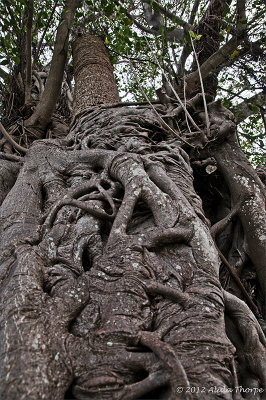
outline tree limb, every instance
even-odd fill
[[[153,30],[154,34],[160,34],[162,31],[166,38],[173,42],[183,42],[184,38],[184,31],[183,29],[179,29],[177,28],[170,32],[169,32],[165,29],[165,25],[162,23],[161,12],[160,10],[153,10],[151,6],[151,5],[144,1],[143,8],[145,17],[147,24],[151,25]]]
[[[240,103],[234,107],[233,107],[232,111],[234,114],[236,118],[237,123],[239,123],[243,121],[247,118],[252,115],[256,112],[256,107],[264,107],[266,104],[266,97],[264,92],[261,92],[256,94],[250,98]]]
[[[201,66],[200,70],[202,78],[204,79],[208,76],[210,72],[214,72],[221,63],[228,60],[230,56],[237,47],[239,43],[239,38],[233,37],[223,46],[217,51],[208,58]],[[194,91],[197,87],[199,83],[199,70],[197,70],[188,75],[186,79],[187,84],[190,91]]]
[[[181,54],[179,59],[177,72],[177,76],[182,76],[184,73],[184,69],[185,63],[188,57],[191,52],[191,48],[187,47],[189,46],[184,46]],[[200,0],[195,0],[193,5],[191,13],[189,19],[189,24],[192,25],[193,25],[197,11],[199,7]]]
[[[27,149],[21,146],[17,143],[15,142],[11,136],[6,130],[0,121],[0,129],[3,135],[14,148],[19,151],[25,153],[27,152]]]
[[[125,10],[125,13],[128,18],[132,21],[134,22],[134,23],[140,30],[150,34],[155,34],[154,30],[152,29],[147,28],[143,25],[138,22],[134,16]],[[114,3],[118,6],[123,7],[118,0],[114,0]]]
[[[197,11],[199,7],[200,1],[201,0],[195,0],[193,5],[189,20],[189,24],[192,25],[193,25]]]
[[[0,77],[3,79],[5,79],[10,75],[0,67]]]
[[[242,32],[246,31],[247,27],[246,8],[246,0],[237,0],[236,10],[237,12],[237,20],[236,33],[241,35],[242,33]]]
[[[43,95],[32,116],[25,123],[26,126],[32,126],[39,131],[39,137],[42,137],[43,133],[47,126],[55,109],[56,104],[61,88],[65,64],[66,63],[68,47],[69,35],[71,27],[72,26],[75,13],[80,4],[80,0],[67,0],[64,10],[63,9],[61,20],[58,27],[53,55],[51,63],[50,73],[49,74]]]
[[[31,92],[32,70],[32,49],[31,44],[32,40],[32,36],[33,14],[33,0],[28,0],[28,13],[26,27],[27,31],[26,32],[26,72],[25,93],[25,104],[29,103],[31,99]]]
[[[185,29],[187,30],[191,29],[191,25],[174,14],[166,9],[166,7],[164,7],[159,3],[155,0],[143,0],[143,2],[150,4],[155,4],[158,8],[162,14],[169,18],[173,23],[177,24],[177,23]]]
[[[50,24],[56,9],[58,2],[58,0],[56,0],[53,8],[51,12],[50,16],[44,29],[43,34],[38,44],[36,52],[34,56],[34,64],[36,64],[37,63],[41,48],[42,44],[48,28],[49,28]]]

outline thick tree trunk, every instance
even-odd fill
[[[259,324],[243,302],[222,289],[219,279],[220,259],[201,205],[201,201],[194,188],[192,171],[184,145],[160,120],[158,113],[166,112],[159,106],[156,112],[148,107],[127,108],[120,105],[95,105],[76,100],[77,114],[66,140],[37,140],[26,155],[24,165],[15,184],[6,197],[0,209],[1,301],[1,397],[9,399],[61,399],[65,398],[88,399],[137,399],[142,397],[164,399],[238,399],[243,397],[235,388],[240,384],[249,386],[248,370],[253,375],[252,386],[259,391],[263,384],[264,337]],[[96,103],[108,103],[118,100],[113,80],[108,91],[115,94],[106,100],[102,97]],[[91,77],[90,90],[94,93],[93,83],[99,88],[100,74]],[[226,333],[225,310],[230,328]],[[80,82],[76,82],[76,90],[81,90]],[[215,117],[216,108],[214,104],[212,110]]]

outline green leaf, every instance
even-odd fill
[[[16,56],[13,56],[12,59],[16,64],[19,64],[20,60],[20,57]]]
[[[109,3],[105,9],[105,13],[107,17],[111,16],[113,13],[114,9],[114,5],[115,4],[111,3],[110,4]]]
[[[193,39],[197,38],[196,37],[195,33],[191,30],[189,32],[191,38]]]

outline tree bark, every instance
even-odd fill
[[[11,399],[127,399],[149,398],[168,399],[221,399],[242,399],[238,385],[260,389],[264,386],[263,365],[265,358],[265,339],[257,320],[245,304],[222,288],[219,278],[220,258],[210,230],[210,224],[203,212],[201,200],[194,188],[187,143],[161,120],[169,111],[166,106],[112,107],[117,94],[103,45],[95,46],[99,39],[87,38],[95,52],[91,58],[82,48],[84,42],[79,38],[74,51],[77,77],[76,94],[76,115],[66,140],[36,140],[25,156],[25,162],[14,185],[5,198],[0,209],[0,262],[1,302],[0,331],[2,347],[0,355],[1,397]],[[213,140],[223,140],[235,126],[225,109],[213,102],[209,109]],[[93,95],[92,104],[86,95],[82,99],[80,84],[90,71],[90,83],[83,82]],[[217,162],[223,170],[224,162],[217,154]],[[85,57],[88,71],[84,71],[83,57]],[[103,94],[96,92],[103,87]]]
[[[49,74],[42,97],[33,114],[29,119],[24,122],[27,127],[33,127],[36,133],[36,138],[42,138],[45,130],[52,117],[61,88],[65,65],[67,57],[68,45],[70,30],[72,26],[76,10],[80,4],[80,0],[67,0],[62,14],[61,21],[58,27],[53,55]]]

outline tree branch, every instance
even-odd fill
[[[3,79],[5,79],[10,75],[0,67],[0,77]]]
[[[64,70],[67,57],[69,34],[72,26],[75,13],[80,4],[80,0],[67,0],[64,10],[63,9],[61,20],[58,27],[50,71],[44,91],[41,100],[38,104],[33,115],[25,123],[26,126],[32,126],[39,131],[39,137],[41,137],[49,122],[54,111],[58,97],[60,93]]]
[[[237,0],[236,10],[237,12],[237,24],[236,29],[237,35],[240,34],[240,35],[245,31],[247,30],[247,26],[246,9],[246,0]]]
[[[260,92],[242,102],[235,106],[232,110],[236,118],[237,123],[239,123],[243,121],[247,118],[252,115],[256,112],[255,108],[258,107],[264,107],[266,104],[266,97],[264,92]]]
[[[138,22],[134,16],[125,10],[125,13],[128,18],[132,21],[134,22],[134,23],[140,30],[150,34],[155,34],[154,30],[152,29],[147,28],[143,25]],[[114,3],[118,6],[123,7],[118,0],[114,0]]]
[[[49,28],[51,21],[55,12],[56,8],[58,4],[58,0],[56,0],[54,6],[52,10],[49,18],[45,27],[41,38],[38,44],[36,52],[34,56],[34,64],[36,64],[37,63],[41,48],[42,44],[48,28]]]
[[[153,10],[151,6],[151,5],[144,1],[143,2],[143,8],[145,17],[147,24],[151,25],[153,30],[154,34],[160,34],[163,32],[164,36],[169,40],[173,42],[183,42],[184,38],[184,31],[183,29],[179,29],[177,28],[170,32],[169,32],[165,29],[165,25],[162,23],[161,12],[160,10]]]
[[[21,146],[17,143],[15,142],[11,136],[6,130],[0,121],[0,129],[3,135],[14,148],[19,151],[25,153],[27,152],[27,149]]]
[[[201,0],[195,0],[193,5],[189,20],[189,24],[192,25],[193,25],[195,18],[197,12],[199,7],[200,1]]]
[[[32,49],[31,45],[32,39],[32,35],[33,13],[33,0],[28,0],[28,13],[26,27],[27,28],[26,35],[26,72],[25,93],[25,104],[29,103],[31,99],[31,92],[32,70]]]
[[[158,8],[162,14],[169,18],[174,24],[178,24],[187,30],[191,29],[191,25],[174,14],[166,9],[167,8],[162,6],[155,0],[143,0],[143,2],[150,4],[155,4]]]
[[[214,72],[221,63],[227,61],[232,53],[237,47],[239,43],[239,38],[233,37],[223,46],[217,51],[213,54],[201,65],[200,72],[203,79],[204,79],[208,76],[210,72]],[[188,75],[186,79],[187,84],[190,91],[194,91],[197,87],[199,83],[199,70],[197,70]]]

